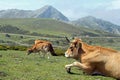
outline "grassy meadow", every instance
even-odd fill
[[[24,51],[17,51],[10,50],[6,51],[0,51],[0,80],[116,80],[114,79],[109,77],[99,76],[91,76],[83,74],[83,72],[77,68],[72,68],[72,70],[73,74],[68,74],[65,69],[64,66],[67,64],[69,64],[73,62],[75,60],[71,59],[68,59],[63,56],[55,56],[57,57],[50,56],[50,59],[47,59],[47,55],[45,58],[40,57],[40,55],[36,54],[26,55],[26,52]]]
[[[76,60],[70,59],[63,57],[65,51],[69,45],[64,36],[66,36],[70,39],[71,39],[75,36],[80,36],[84,42],[89,43],[87,44],[101,46],[111,48],[118,50],[120,50],[120,38],[119,36],[109,37],[104,37],[112,34],[107,33],[102,32],[104,31],[95,31],[91,30],[81,27],[79,28],[69,24],[62,22],[54,20],[48,19],[0,19],[0,80],[116,80],[114,79],[109,77],[99,76],[92,76],[83,74],[82,70],[80,70],[77,68],[72,68],[72,70],[73,74],[68,74],[65,69],[64,66],[67,64],[69,64],[75,61]],[[36,54],[26,55],[26,51],[21,51],[25,48],[27,48],[33,45],[35,39],[40,39],[50,41],[52,44],[54,48],[56,53],[63,56],[55,56],[57,57],[55,57],[51,56],[50,59],[44,58],[40,57],[40,55]],[[94,36],[95,37],[90,37],[90,36]],[[16,49],[16,47],[18,48],[20,49]]]

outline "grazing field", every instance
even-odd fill
[[[63,56],[57,56],[55,57],[51,56],[50,59],[40,57],[40,55],[36,54],[26,55],[26,52],[24,51],[13,51],[7,50],[9,51],[0,51],[0,80],[116,80],[114,79],[109,77],[99,76],[91,76],[83,74],[83,72],[77,68],[73,68],[72,70],[73,74],[68,74],[65,70],[64,66],[67,64],[71,63],[75,60],[71,59],[68,59]]]

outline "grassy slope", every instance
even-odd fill
[[[105,33],[104,31],[95,31],[85,28],[79,26],[79,28],[69,24],[55,20],[51,19],[45,19],[31,18],[27,18],[25,19],[0,19],[0,25],[7,25],[5,24],[9,25],[8,24],[13,26],[18,27],[24,30],[30,31],[31,32],[35,32],[43,34],[48,34],[52,35],[63,36],[68,35],[66,36],[70,35],[68,36],[75,34],[82,35],[80,36],[87,35],[91,34],[91,36],[94,35],[100,36],[101,35],[109,35],[109,33]]]
[[[81,70],[78,70],[78,68],[72,68],[72,72],[76,74],[68,74],[65,70],[64,66],[67,64],[69,64],[73,62],[75,60],[71,59],[68,59],[62,56],[54,57],[51,56],[50,59],[45,58],[44,60],[44,58],[40,58],[36,53],[36,55],[32,54],[28,56],[24,54],[27,52],[15,51],[0,51],[0,55],[2,55],[2,57],[0,57],[0,80],[115,80],[115,79],[107,77],[99,76],[94,76],[84,75]]]
[[[50,19],[37,19],[31,18],[33,19],[0,19],[0,24],[3,25],[7,24],[15,26],[31,32],[35,32],[45,34],[59,35],[72,34],[76,32],[78,33],[79,32],[78,28],[76,28],[73,26],[62,22]]]

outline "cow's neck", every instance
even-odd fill
[[[96,47],[89,45],[83,42],[82,41],[82,46],[80,52],[81,56],[84,56],[92,52],[94,52],[94,51]]]
[[[85,53],[94,51],[95,47],[87,44],[86,43],[82,43],[82,48]]]
[[[78,56],[80,57],[75,59],[79,61],[80,63],[82,60],[81,61],[82,57],[83,57],[92,52],[95,50],[95,47],[87,44],[83,42],[82,43],[81,49],[80,47],[78,54],[79,52]]]

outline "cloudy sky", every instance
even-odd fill
[[[46,5],[51,5],[57,9],[70,19],[74,19],[72,20],[76,19],[86,16],[91,15],[95,16],[97,15],[101,15],[101,14],[104,15],[105,16],[103,16],[101,17],[107,16],[105,15],[104,14],[104,12],[109,13],[109,11],[120,9],[120,0],[0,0],[0,10],[11,9],[18,9],[31,10],[35,10],[40,8]]]

